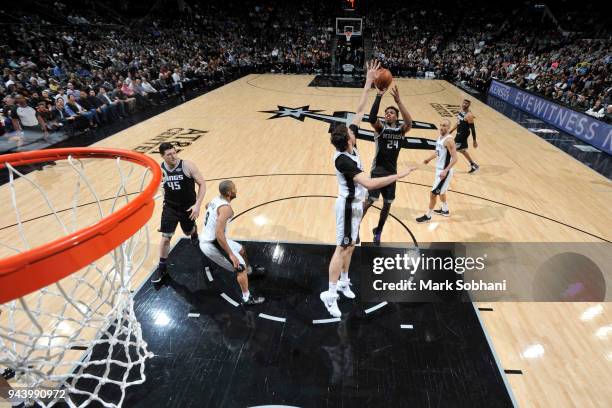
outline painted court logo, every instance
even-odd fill
[[[189,128],[171,128],[144,142],[132,150],[141,153],[156,153],[160,144],[164,142],[171,142],[176,147],[178,152],[189,146],[196,141],[209,131]]]
[[[456,116],[461,110],[461,106],[452,104],[430,103],[430,105],[440,116],[445,117],[451,118]]]
[[[267,119],[288,118],[292,118],[302,122],[307,118],[328,123],[329,125],[328,133],[332,132],[336,126],[341,125],[350,126],[356,113],[345,111],[336,111],[331,115],[320,113],[323,110],[313,110],[309,109],[309,105],[295,108],[287,107],[278,105],[276,110],[259,111],[262,113],[269,113],[274,115]],[[421,137],[405,137],[403,148],[410,149],[414,149],[435,150],[435,140]],[[369,129],[364,129],[360,128],[356,137],[362,140],[374,141],[374,131]],[[413,121],[412,129],[435,130],[436,126],[434,124],[420,121]],[[365,114],[361,122],[369,122],[369,115]],[[379,119],[384,120],[380,116]]]

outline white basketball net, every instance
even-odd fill
[[[14,389],[44,389],[64,390],[65,399],[32,397],[27,400],[48,408],[64,401],[71,407],[86,406],[93,402],[106,407],[117,407],[122,405],[127,387],[145,382],[145,360],[153,356],[148,350],[133,309],[132,278],[147,258],[149,246],[148,232],[146,226],[110,253],[58,282],[33,293],[0,306],[0,372],[7,366],[17,373],[11,384]],[[3,257],[41,245],[39,235],[57,227],[55,238],[89,225],[107,216],[135,198],[151,178],[149,170],[121,159],[90,159],[80,160],[70,157],[52,166],[24,175],[11,166],[7,166],[10,179],[8,185],[0,187],[0,200],[7,213],[10,200],[16,220],[14,227],[0,229],[0,249]],[[35,209],[25,207],[33,200],[40,201]],[[44,207],[45,216],[36,218],[36,213]],[[109,188],[109,178],[118,180]],[[50,184],[56,184],[46,189],[41,186]],[[52,173],[48,178],[43,174],[48,172]],[[44,220],[45,224],[33,225]]]

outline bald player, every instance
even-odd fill
[[[237,190],[235,184],[230,180],[224,180],[219,185],[219,195],[207,204],[203,230],[200,240],[200,248],[205,255],[216,264],[227,271],[236,274],[236,278],[242,292],[242,306],[251,306],[261,304],[266,300],[262,297],[253,295],[249,290],[249,281],[248,276],[253,272],[253,268],[249,264],[245,247],[226,237],[226,230],[234,215],[231,203],[237,196]]]
[[[457,161],[457,156],[455,142],[452,136],[449,132],[450,122],[448,119],[443,119],[439,126],[440,135],[436,142],[436,149],[434,154],[424,160],[424,164],[428,164],[431,160],[436,159],[435,179],[430,195],[430,199],[429,208],[426,214],[416,219],[417,223],[425,223],[430,221],[433,213],[448,217],[450,214],[447,201],[446,192],[447,191],[454,172],[453,167]],[[437,200],[439,194],[443,207],[439,210],[434,210]]]

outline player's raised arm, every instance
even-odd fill
[[[410,114],[405,106],[401,100],[398,88],[396,84],[392,89],[391,93],[400,111],[402,118],[404,122],[402,126],[402,133],[404,134],[410,131],[412,127],[412,118]]]
[[[371,108],[369,115],[369,121],[373,128],[376,132],[380,132],[382,130],[383,126],[378,117],[378,113],[382,97],[386,91],[386,89],[381,89],[383,90],[377,88],[377,94],[374,102]],[[374,71],[374,76],[376,73]]]
[[[375,60],[366,63],[367,70],[366,77],[366,81],[362,93],[359,104],[356,111],[356,115],[353,117],[352,124],[359,126],[364,116],[367,102],[367,95],[372,86],[372,84],[376,75],[376,71],[380,68],[380,62]]]

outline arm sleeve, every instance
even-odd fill
[[[378,94],[377,95],[370,111],[369,116],[369,121],[372,125],[373,124],[378,120],[378,113],[381,100],[382,96]]]
[[[336,169],[343,174],[348,178],[352,179],[354,177],[358,174],[362,172],[354,161],[344,155],[340,155],[335,162]]]
[[[471,132],[471,134],[473,138],[473,140],[476,140],[476,134],[475,127],[474,123],[470,123],[469,125]]]

